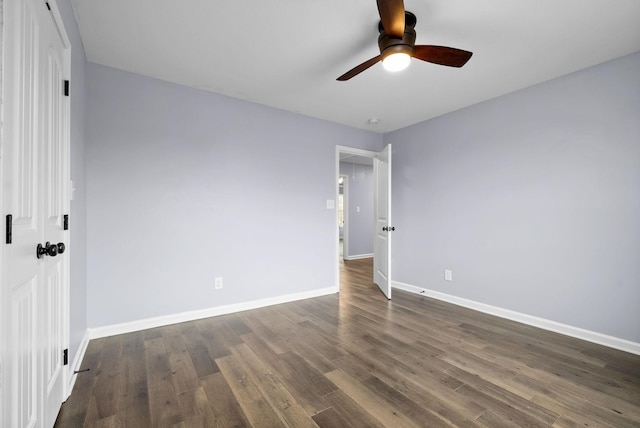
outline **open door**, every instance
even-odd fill
[[[375,225],[374,258],[374,282],[388,299],[391,299],[391,233],[394,229],[391,224],[391,143],[380,152],[375,162]]]

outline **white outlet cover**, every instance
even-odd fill
[[[447,281],[452,281],[452,272],[451,270],[445,269],[444,274],[444,279]]]

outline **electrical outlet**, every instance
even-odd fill
[[[214,284],[215,290],[218,290],[223,288],[223,278],[221,277],[217,277],[215,278],[215,282]]]
[[[452,281],[452,271],[447,269],[445,269],[444,273],[444,277],[445,281]]]

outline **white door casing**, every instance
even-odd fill
[[[336,201],[338,194],[338,185],[340,154],[347,154],[357,156],[369,157],[374,159],[374,227],[372,231],[374,238],[374,281],[388,299],[391,299],[391,241],[390,233],[385,228],[392,227],[391,222],[391,159],[392,147],[390,143],[380,153],[343,146],[336,146]],[[336,209],[336,261],[338,252],[339,239],[338,224],[338,214]],[[336,263],[336,287],[339,287],[339,272],[338,263]]]
[[[391,233],[389,229],[392,225],[391,220],[391,144],[389,144],[379,153],[374,163],[375,187],[375,220],[374,225],[375,229],[374,250],[374,282],[388,299],[391,299]]]
[[[36,245],[47,241],[68,243],[68,231],[63,230],[63,213],[68,212],[69,154],[68,135],[69,101],[63,94],[63,82],[68,76],[69,46],[63,29],[57,25],[44,2],[37,0],[4,0],[5,20],[2,165],[2,213],[4,222],[8,213],[12,216],[12,243],[3,245],[2,300],[0,304],[2,336],[8,338],[2,342],[2,423],[7,427],[52,427],[66,391],[65,386],[69,368],[63,367],[62,352],[68,342],[68,252],[54,257],[36,258]],[[55,3],[49,2],[55,11]]]

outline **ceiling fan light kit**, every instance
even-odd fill
[[[410,64],[411,56],[406,53],[399,52],[388,55],[382,60],[383,67],[388,71],[394,72],[403,70],[407,68]]]
[[[346,81],[359,74],[381,60],[384,68],[389,71],[399,71],[407,68],[412,58],[440,65],[455,67],[462,67],[472,56],[471,52],[449,47],[428,45],[415,45],[416,33],[414,28],[417,22],[416,16],[412,13],[404,10],[403,0],[377,0],[378,8],[380,16],[378,44],[380,51],[380,55],[370,59],[359,65],[336,79],[340,81]]]

